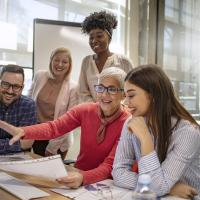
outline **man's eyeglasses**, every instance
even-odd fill
[[[10,83],[5,81],[1,81],[1,87],[6,90],[7,90],[11,87],[13,88],[11,89],[15,92],[19,92],[23,87],[23,86],[16,84],[10,84]]]
[[[119,93],[117,92],[123,91],[123,89],[117,88],[112,86],[106,87],[100,84],[101,85],[95,85],[94,87],[96,92],[98,93],[102,93],[106,90],[109,94],[114,94],[112,95]]]

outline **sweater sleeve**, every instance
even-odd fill
[[[103,163],[101,163],[98,167],[91,170],[86,171],[82,171],[80,172],[83,176],[83,185],[91,184],[97,182],[110,178],[111,178],[111,174],[112,168],[113,163],[116,149],[118,141],[117,141],[115,145],[113,147],[108,156],[104,159]]]
[[[74,106],[78,104],[78,97],[77,88],[77,84],[73,83],[73,85],[70,90],[70,95],[69,93],[70,97],[69,95],[69,101],[68,110],[72,108]]]
[[[67,151],[73,143],[73,132],[69,133],[71,134],[66,134],[62,136],[55,139],[50,140],[46,148],[47,151],[53,154],[57,154],[57,153],[59,149],[63,152]],[[77,105],[78,101],[77,88],[77,84],[73,82],[70,82],[69,100],[69,103],[66,109],[68,110],[74,106]]]
[[[21,127],[25,132],[24,140],[25,139],[45,140],[48,140],[56,138],[67,133],[76,128],[80,126],[81,121],[79,115],[79,108],[76,107],[75,109],[75,107],[57,119],[56,120],[31,126]]]
[[[40,76],[43,76],[43,72],[39,71],[37,71],[34,76],[32,82],[32,83],[28,91],[28,95],[26,95],[32,98],[33,100],[34,98],[33,92],[36,85],[37,85],[38,79]]]

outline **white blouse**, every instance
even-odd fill
[[[94,85],[97,84],[99,72],[94,59],[93,60],[93,55],[89,55],[84,58],[82,64],[79,78],[78,87],[79,101],[80,103],[87,102],[95,102],[96,100],[96,93],[94,89]],[[111,55],[113,56],[108,57],[104,66],[103,69],[107,68],[112,66],[121,68],[122,69],[127,73],[132,69],[133,69],[133,67],[130,61],[125,57],[121,55],[115,54]]]

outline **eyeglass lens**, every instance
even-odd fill
[[[10,83],[5,81],[1,81],[1,87],[4,89],[10,89],[8,88],[12,87],[12,90],[15,91],[19,91],[22,87],[22,86],[15,84],[10,84]]]
[[[115,94],[119,91],[121,91],[121,89],[117,88],[112,86],[106,87],[102,85],[95,85],[95,88],[96,92],[101,93],[102,93],[106,90],[109,94]]]

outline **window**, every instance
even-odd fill
[[[95,1],[89,0],[13,0],[0,0],[0,30],[0,65],[5,64],[11,63],[19,65],[25,67],[26,79],[25,88],[23,92],[26,94],[29,86],[32,75],[32,60],[33,38],[33,19],[38,18],[56,20],[76,22],[82,22],[84,18],[92,12],[96,11],[105,10],[112,12],[117,16],[119,22],[118,24],[118,28],[114,34],[113,40],[116,45],[110,48],[116,52],[124,53],[124,44],[123,35],[125,16],[125,0],[114,1],[112,0],[99,0]]]
[[[197,119],[200,119],[199,110],[199,83],[200,79],[199,75],[200,67],[200,61],[199,57],[200,47],[200,18],[199,16],[200,2],[196,0],[186,1],[188,0],[165,0],[164,30],[163,53],[163,65],[166,72],[167,72],[171,79],[178,83],[175,87],[175,89],[180,100],[187,110],[191,112]]]

